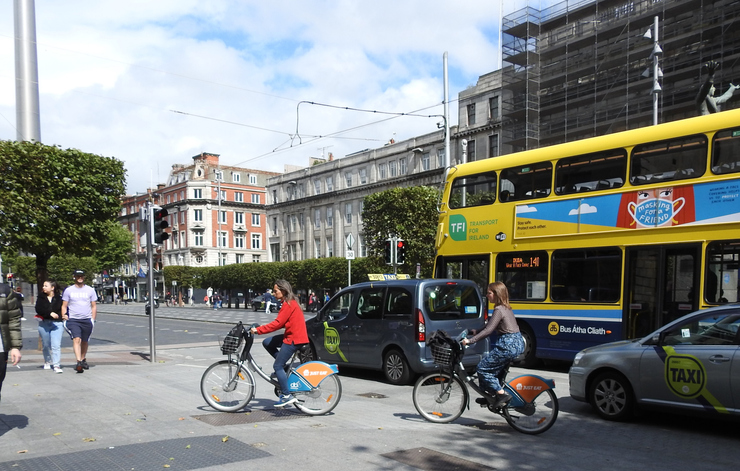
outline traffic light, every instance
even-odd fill
[[[393,259],[392,254],[393,250],[393,243],[391,239],[387,239],[385,242],[384,253],[384,259],[386,264],[388,265],[392,265],[393,263]]]
[[[405,241],[401,239],[397,239],[396,252],[396,264],[399,265],[404,264],[406,247]]]
[[[156,244],[162,244],[166,240],[170,238],[170,234],[164,231],[170,225],[166,219],[168,213],[167,209],[155,207],[153,209],[152,225],[153,243]]]

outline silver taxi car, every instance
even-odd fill
[[[588,348],[578,353],[569,371],[570,395],[576,400],[590,403],[601,418],[609,420],[624,420],[629,418],[636,408],[656,408],[688,413],[697,413],[709,416],[740,418],[740,305],[728,305],[695,312],[674,321],[644,338],[610,343]]]

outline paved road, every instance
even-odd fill
[[[244,413],[220,414],[207,407],[198,390],[199,379],[208,364],[223,358],[212,343],[175,343],[158,347],[158,362],[149,363],[147,345],[118,342],[90,346],[90,370],[80,375],[69,369],[60,376],[41,369],[41,353],[26,348],[21,369],[10,367],[0,407],[0,470],[137,470],[174,469],[241,470],[248,466],[329,471],[475,469],[635,470],[735,469],[738,435],[737,426],[652,415],[621,425],[599,420],[587,406],[567,398],[567,373],[547,370],[541,374],[555,379],[562,409],[556,425],[544,435],[531,437],[514,432],[502,419],[474,406],[453,424],[428,424],[417,415],[411,399],[412,386],[393,386],[366,372],[342,370],[343,399],[331,415],[310,418],[291,410],[280,412],[271,407],[275,398],[269,385],[258,380],[256,396]],[[198,319],[216,315],[223,323],[231,313],[182,308],[193,316],[186,322],[203,321]],[[259,347],[252,351],[263,366],[270,365],[270,357]],[[101,306],[101,323],[110,312],[110,319],[123,317]],[[64,353],[65,366],[72,366],[71,353]],[[120,329],[135,331],[140,327],[123,325]],[[523,372],[514,367],[512,375]]]

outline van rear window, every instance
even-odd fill
[[[425,286],[423,297],[423,306],[426,313],[430,320],[446,320],[475,319],[481,316],[481,300],[476,287],[466,284],[446,283]]]

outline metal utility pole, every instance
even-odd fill
[[[663,75],[659,65],[659,57],[663,52],[658,43],[659,35],[659,17],[655,16],[652,30],[648,29],[643,36],[645,39],[652,39],[654,43],[652,51],[650,56],[653,60],[652,70],[653,82],[652,94],[653,102],[653,125],[658,125],[659,95],[662,90],[659,80]],[[646,78],[650,73],[650,68],[643,73]]]
[[[35,11],[34,0],[14,0],[15,59],[16,97],[16,123],[17,141],[32,141],[41,142],[40,133],[40,122],[37,55],[35,21]]]
[[[445,51],[443,55],[443,70],[444,92],[443,101],[444,99],[444,138],[445,160],[445,173],[444,177],[446,182],[447,172],[451,164],[450,143],[449,109],[449,93],[448,70],[448,53]]]

